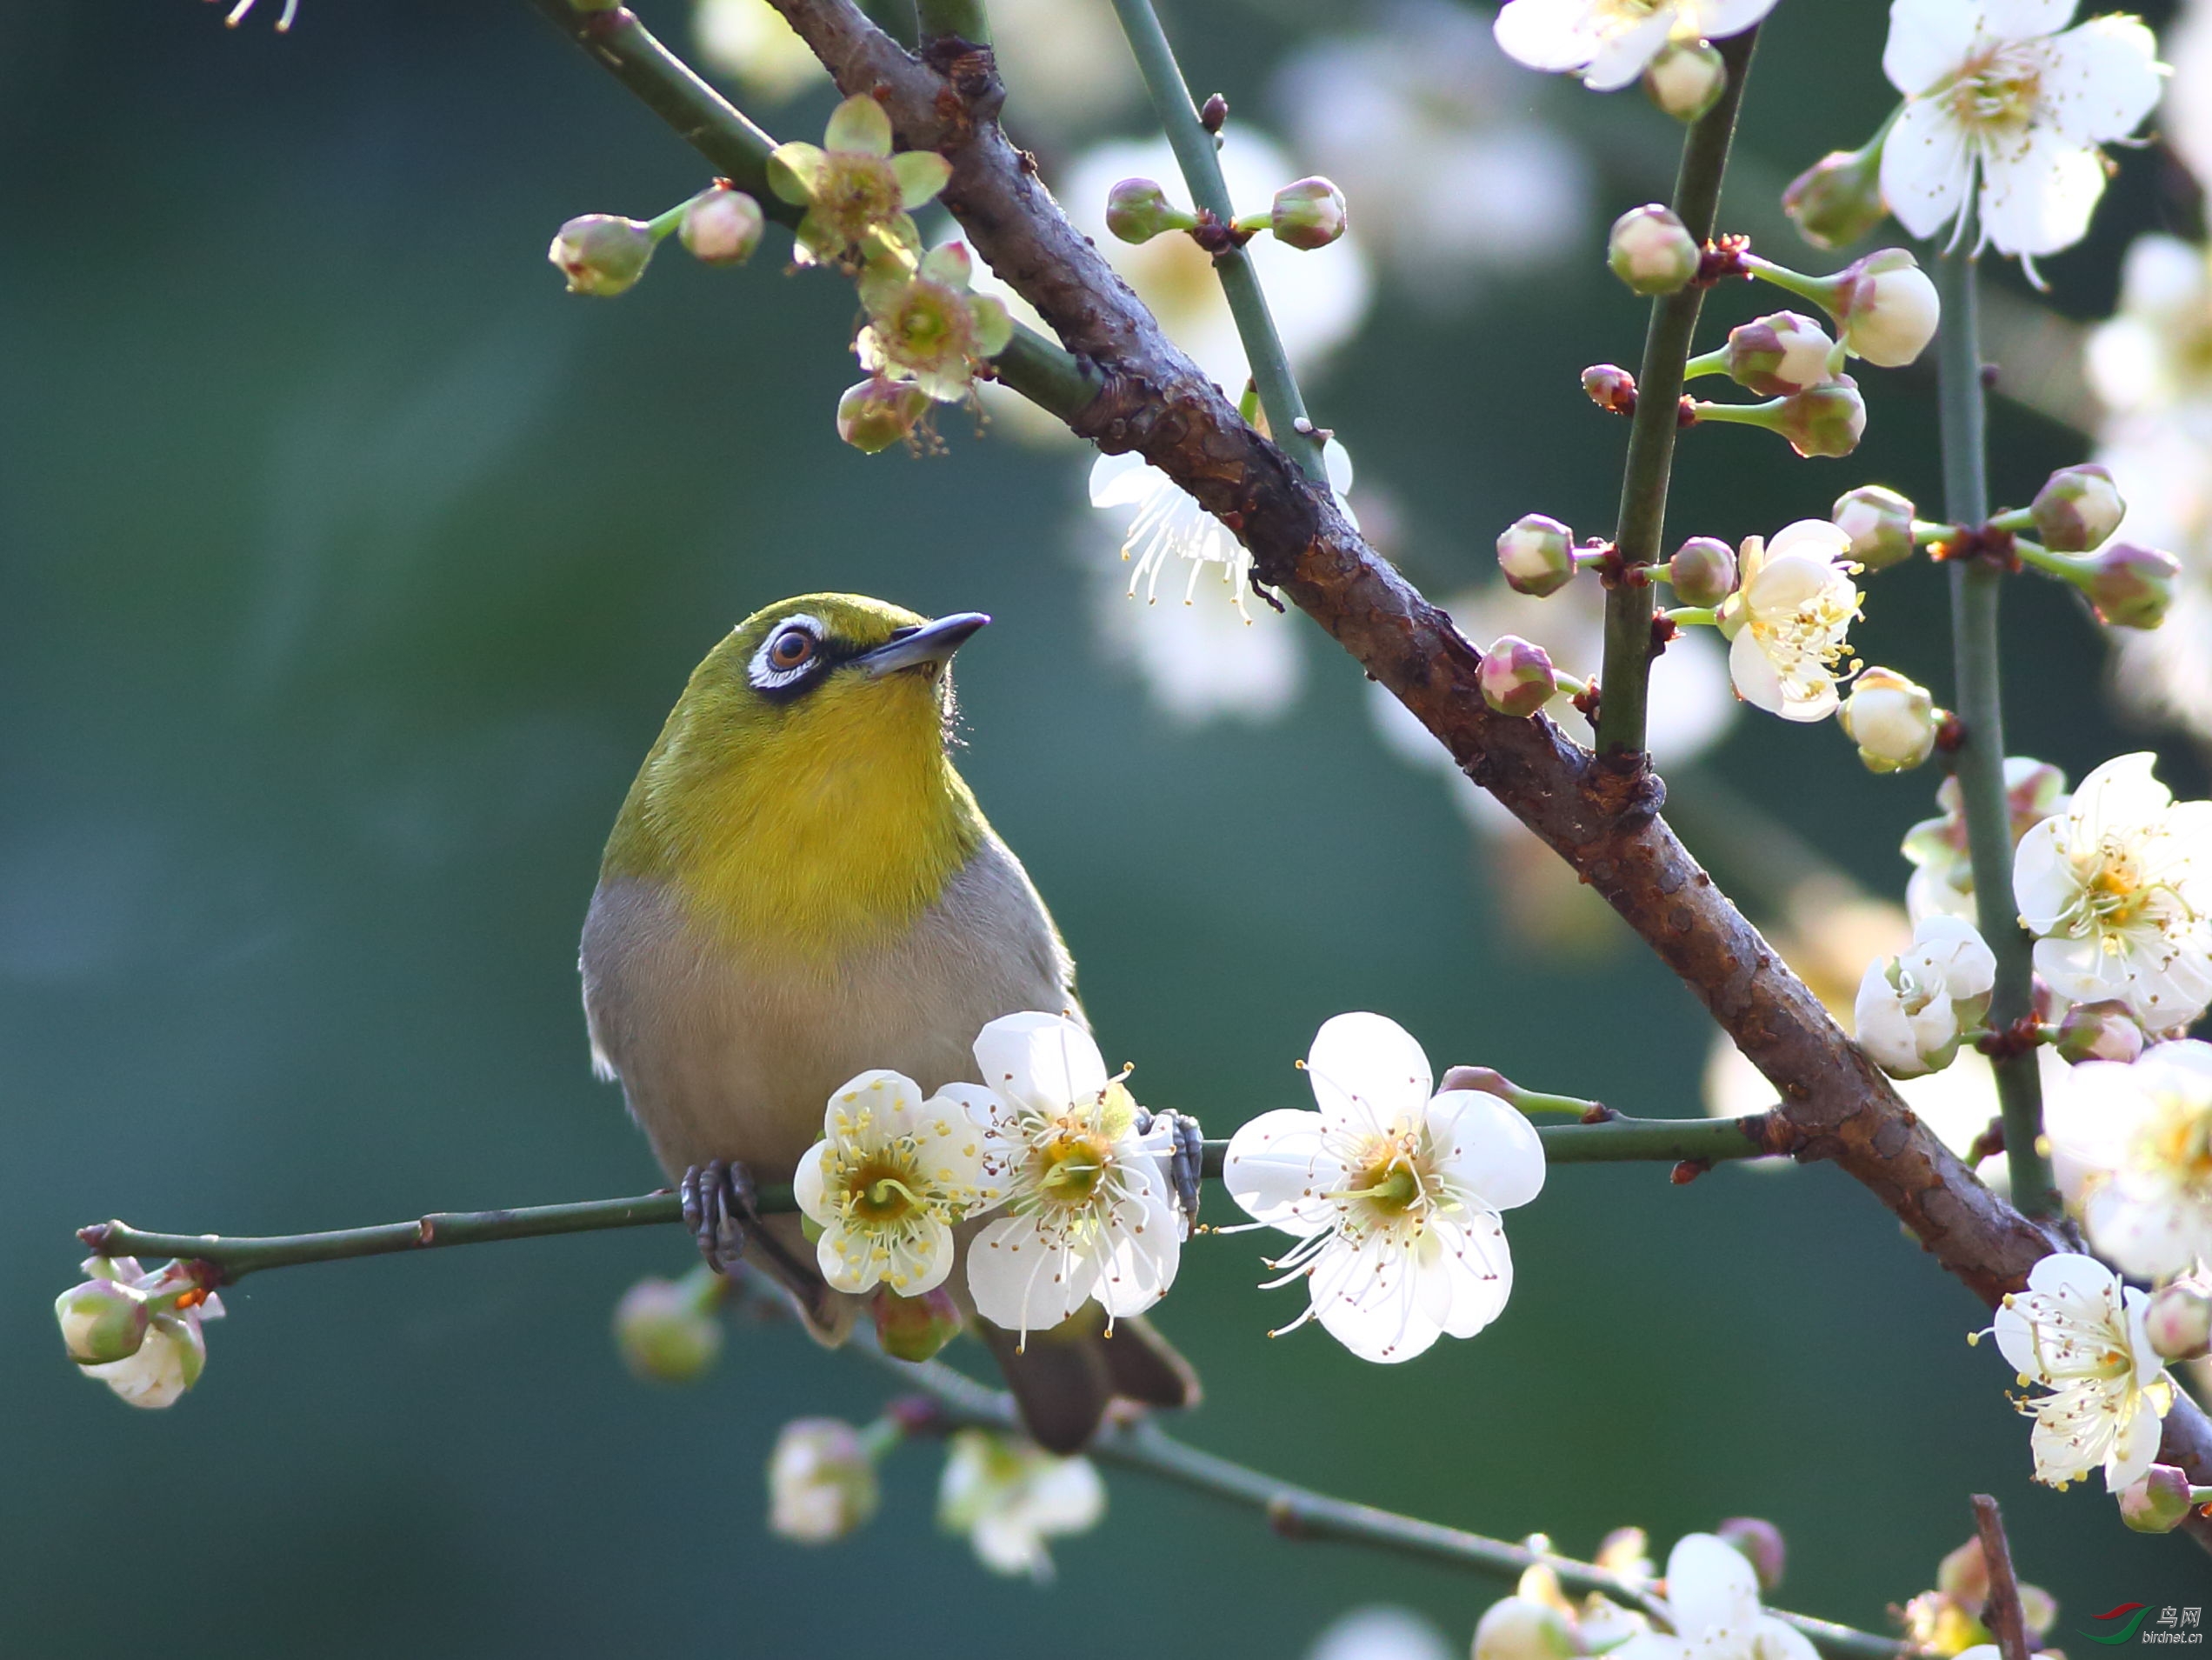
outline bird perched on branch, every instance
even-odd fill
[[[842,1343],[865,1300],[830,1289],[794,1215],[759,1216],[754,1183],[786,1180],[822,1132],[826,1103],[843,1084],[873,1068],[903,1072],[927,1091],[979,1078],[971,1047],[986,1022],[1023,1010],[1081,1015],[1069,952],[1024,869],[986,821],[948,752],[954,708],[949,660],[989,618],[966,612],[931,620],[871,598],[816,593],[772,605],[742,622],[698,665],[632,785],[610,836],[583,933],[580,969],[596,1067],[623,1083],[631,1113],[674,1180],[708,1261],[723,1268],[743,1250],[789,1290],[816,1337]],[[1057,1451],[1087,1442],[1115,1397],[1159,1407],[1190,1404],[1197,1385],[1186,1363],[1139,1319],[1120,1321],[1110,1338],[1096,1303],[1027,1342],[971,1317],[997,1357],[1033,1436]],[[1180,1177],[1195,1207],[1195,1162]],[[945,1289],[965,1295],[956,1270]]]

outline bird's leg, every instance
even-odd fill
[[[714,1160],[704,1165],[687,1168],[679,1186],[684,1224],[693,1232],[705,1262],[717,1273],[725,1273],[741,1258],[745,1241],[743,1218],[756,1215],[753,1185],[750,1174],[742,1164]]]
[[[1156,1127],[1166,1130],[1170,1139],[1169,1173],[1177,1208],[1183,1219],[1186,1237],[1196,1228],[1199,1211],[1203,1154],[1203,1132],[1196,1117],[1168,1109],[1155,1112],[1139,1107],[1135,1127],[1140,1135],[1148,1134]]]

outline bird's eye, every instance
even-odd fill
[[[816,643],[810,634],[802,629],[788,628],[776,636],[770,644],[768,652],[768,663],[777,670],[790,670],[802,666],[812,658],[816,650]]]

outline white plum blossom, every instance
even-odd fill
[[[1936,787],[1937,816],[1912,825],[1902,840],[1902,852],[1916,867],[1906,890],[1907,910],[1915,924],[1933,915],[1949,915],[1972,921],[1977,917],[1962,797],[1955,777],[1947,775]],[[2028,757],[2008,757],[2003,763],[2011,840],[2015,846],[2029,830],[2048,817],[2069,810],[2066,776],[2059,769]]]
[[[769,0],[696,0],[692,18],[693,36],[702,63],[717,75],[736,81],[752,100],[780,104],[817,83],[827,83],[828,75],[806,43]]]
[[[1594,90],[1614,90],[1637,78],[1668,43],[1719,38],[1740,33],[1762,20],[1776,0],[1509,0],[1496,19],[1496,37],[1505,53],[1531,68],[1553,72],[1574,71]]]
[[[2031,1437],[2035,1480],[2061,1489],[2102,1467],[2108,1490],[2117,1492],[2135,1481],[2155,1459],[2160,1438],[2159,1421],[2173,1403],[2174,1387],[2145,1330],[2146,1292],[2127,1285],[2106,1265],[2083,1254],[2059,1253],[2042,1258],[2029,1273],[2027,1290],[2005,1297],[1992,1329],[1999,1349],[2026,1384],[2046,1392],[2020,1403],[2020,1411],[2035,1420]]]
[[[2138,18],[2109,15],[2066,30],[2077,0],[1893,0],[1883,71],[1909,101],[1884,143],[1880,178],[1890,210],[1913,235],[1931,239],[1977,208],[1980,242],[2029,260],[2079,242],[2106,183],[2106,161],[2099,145],[2128,137],[2157,103],[2161,83],[2154,37]]]
[[[1309,1307],[1287,1330],[1314,1318],[1362,1359],[1401,1362],[1426,1351],[1440,1336],[1470,1337],[1497,1317],[1510,1294],[1512,1266],[1499,1212],[1529,1202],[1542,1189],[1546,1168],[1540,1142],[1526,1117],[1496,1096],[1467,1090],[1432,1094],[1432,1073],[1419,1044],[1396,1023],[1375,1014],[1338,1015],[1320,1028],[1305,1065],[1320,1110],[1274,1110],[1237,1130],[1224,1157],[1223,1179],[1236,1202],[1260,1223],[1293,1235],[1299,1242],[1275,1266],[1285,1270],[1277,1285],[1304,1278],[1309,1291]]]
[[[105,1383],[118,1398],[136,1408],[156,1410],[174,1405],[197,1381],[206,1363],[206,1344],[202,1327],[204,1321],[223,1318],[226,1310],[218,1294],[199,1290],[182,1265],[174,1263],[149,1276],[135,1257],[89,1258],[83,1266],[89,1277],[112,1280],[148,1295],[158,1311],[151,1314],[136,1351],[112,1362],[79,1365],[80,1373]]]
[[[1096,580],[1092,600],[1107,652],[1133,668],[1155,707],[1177,725],[1193,727],[1219,719],[1263,723],[1279,717],[1295,703],[1303,689],[1307,656],[1297,619],[1261,605],[1244,614],[1219,593],[1209,578],[1195,601],[1153,606],[1134,600],[1116,568],[1096,563],[1095,552],[1088,562]]]
[[[1815,722],[1834,714],[1841,703],[1836,688],[1840,665],[1849,650],[1847,630],[1859,614],[1859,591],[1853,580],[1849,535],[1827,519],[1795,522],[1765,542],[1749,537],[1742,546],[1740,586],[1720,610],[1720,630],[1730,641],[1729,671],[1737,692],[1745,701],[1793,722]]]
[[[2155,1279],[2188,1272],[2199,1264],[2212,1264],[2212,1044],[2183,1039],[2154,1045],[2132,1063],[2089,1061],[2074,1069],[2075,1083],[2093,1109],[2069,1117],[2069,1150],[2091,1169],[2081,1209],[2096,1251],[2131,1275]]]
[[[952,1435],[938,1496],[938,1523],[948,1530],[966,1535],[983,1565],[997,1573],[1049,1581],[1054,1567],[1045,1543],[1049,1537],[1088,1530],[1104,1515],[1105,1487],[1094,1465],[1083,1457],[1056,1457],[1029,1443],[976,1429],[964,1429]]]
[[[865,1293],[882,1284],[900,1296],[918,1297],[943,1283],[955,1261],[953,1223],[997,1202],[998,1193],[985,1167],[983,1142],[999,1104],[988,1090],[955,1083],[928,1099],[911,1078],[880,1069],[853,1077],[831,1097],[825,1114],[823,1138],[801,1157],[793,1180],[794,1196],[802,1212],[822,1230],[816,1250],[825,1281],[840,1292]]]
[[[2035,969],[2058,995],[2074,1002],[2122,1001],[2152,1032],[2186,1024],[2204,1011],[2212,993],[2212,802],[2178,803],[2152,775],[2155,757],[2144,751],[2107,761],[2083,780],[2066,810],[2043,820],[2021,838],[2015,855],[2014,896],[2024,926],[2036,937]]]
[[[797,1543],[822,1545],[843,1538],[865,1524],[880,1507],[880,1490],[874,1454],[863,1433],[847,1423],[831,1417],[794,1420],[785,1424],[772,1450],[767,1470],[770,1531]]]
[[[1902,954],[1869,964],[1855,1006],[1856,1043],[1886,1071],[1895,1077],[1911,1077],[1946,1068],[1956,1054],[1965,1027],[1980,1024],[1994,987],[1995,963],[1992,953],[1971,923],[1937,915],[1917,925],[1911,946]]]
[[[1816,1660],[1816,1651],[1808,1638],[1761,1607],[1756,1569],[1742,1550],[1714,1534],[1691,1533],[1679,1539],[1668,1555],[1664,1604],[1672,1632],[1642,1631],[1608,1652],[1620,1660]]]
[[[977,1036],[974,1054],[995,1102],[983,1143],[987,1171],[1007,1211],[984,1226],[968,1247],[968,1283],[978,1313],[1007,1330],[1023,1334],[1054,1327],[1094,1297],[1110,1318],[1141,1314],[1165,1295],[1178,1268],[1183,1230],[1169,1196],[1165,1160],[1171,1146],[1165,1126],[1140,1134],[1137,1107],[1120,1077],[1109,1077],[1096,1042],[1085,1028],[1067,1016],[1026,1011],[993,1020]]]

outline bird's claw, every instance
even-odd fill
[[[1203,1131],[1196,1117],[1168,1109],[1154,1112],[1140,1107],[1136,1124],[1139,1135],[1149,1134],[1156,1128],[1166,1131],[1169,1138],[1169,1176],[1177,1209],[1183,1220],[1186,1238],[1196,1229],[1199,1210],[1203,1146]]]
[[[726,1274],[739,1261],[745,1243],[745,1223],[757,1221],[756,1198],[752,1177],[742,1163],[716,1160],[687,1169],[679,1187],[684,1223],[695,1235],[703,1259],[715,1272]]]

